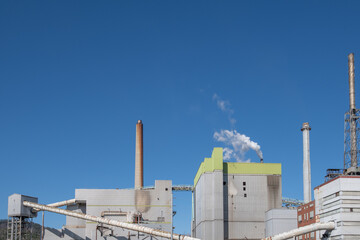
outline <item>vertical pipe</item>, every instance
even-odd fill
[[[19,222],[20,225],[19,230],[19,236],[18,234],[19,240],[22,240],[22,222],[23,218],[22,217],[18,218],[20,219]]]
[[[349,88],[350,106],[350,111],[356,109],[355,102],[355,86],[354,61],[354,55],[355,54],[351,53],[348,55],[349,79]]]
[[[135,160],[135,189],[139,189],[143,188],[143,125],[141,120],[138,120],[137,124],[136,125],[136,141]]]
[[[301,131],[303,132],[303,180],[304,198],[304,202],[307,203],[311,201],[311,178],[310,157],[310,144],[309,133],[311,129],[308,122],[304,122],[306,123],[303,123]]]
[[[174,215],[173,208],[173,193],[171,190],[171,238],[169,239],[173,240],[173,228],[174,230],[173,223],[173,219]]]
[[[356,116],[355,95],[355,87],[354,58],[354,54],[350,53],[348,56],[349,78],[349,86],[350,108],[350,141],[351,141],[350,145],[351,167],[357,167],[357,140],[356,125],[356,121],[355,114]]]
[[[44,226],[44,214],[45,214],[43,210],[42,215],[42,221],[41,236],[41,240],[44,240],[44,235],[45,231]]]
[[[11,240],[14,240],[14,217],[12,217],[11,220]]]

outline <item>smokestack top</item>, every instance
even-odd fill
[[[307,130],[311,130],[311,128],[309,124],[309,122],[306,122],[302,124],[301,132],[302,131]]]
[[[350,53],[348,56],[349,60],[351,59],[352,61],[354,58],[354,53]]]
[[[138,124],[142,124],[142,120],[138,120],[137,123]]]

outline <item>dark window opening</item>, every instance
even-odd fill
[[[243,187],[243,190],[246,191],[246,187]]]
[[[243,186],[246,186],[246,182],[243,182]]]
[[[247,196],[247,194],[244,194],[245,199]]]
[[[224,180],[223,185],[226,185],[226,182]]]
[[[168,188],[165,188],[165,191],[168,191]]]

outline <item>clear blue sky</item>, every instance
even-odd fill
[[[14,192],[39,197],[39,202],[48,203],[73,198],[75,188],[133,188],[135,140],[135,124],[139,118],[144,122],[144,149],[145,185],[153,185],[155,179],[172,179],[174,184],[191,184],[201,160],[211,155],[212,147],[223,146],[212,138],[215,131],[232,128],[227,115],[218,108],[213,98],[214,94],[229,102],[236,122],[234,128],[240,133],[245,134],[260,145],[266,162],[282,163],[283,175],[283,196],[302,199],[302,135],[300,129],[303,122],[309,121],[312,128],[311,139],[312,187],[322,184],[326,168],[341,168],[343,163],[343,117],[348,108],[347,54],[354,51],[356,68],[360,70],[360,2],[354,1],[170,1],[0,1],[0,153],[1,167],[0,218],[7,218],[7,197]],[[175,209],[179,213],[175,216],[176,232],[190,232],[191,193],[176,194]],[[65,218],[47,214],[46,224],[55,228],[65,224]],[[356,72],[356,90],[358,96],[360,82]],[[257,161],[254,151],[249,151],[248,156]]]

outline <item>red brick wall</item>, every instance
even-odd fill
[[[312,224],[316,222],[315,209],[315,201],[312,201],[308,203],[301,206],[297,208],[298,223],[298,227],[301,227],[306,226]],[[314,233],[309,233],[298,237],[297,239],[304,240],[312,240],[316,239],[315,235],[315,231]],[[313,237],[310,236],[314,235],[313,236]]]

